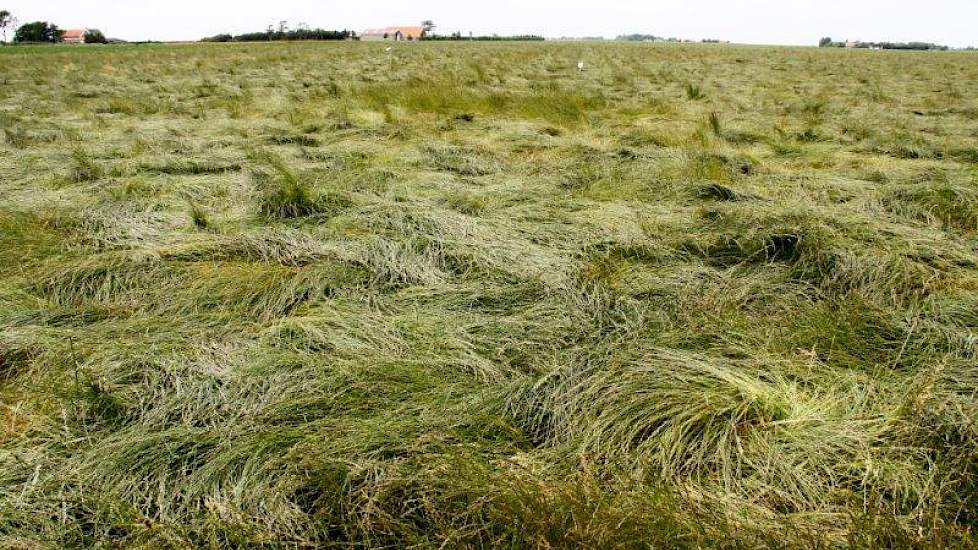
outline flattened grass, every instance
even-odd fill
[[[649,44],[413,44],[387,52],[382,44],[278,44],[1,48],[0,273],[0,546],[557,548],[973,547],[978,501],[978,382],[975,121],[978,73],[968,52],[907,53]],[[64,86],[65,66],[78,79]]]

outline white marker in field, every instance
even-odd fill
[[[393,49],[393,47],[387,47],[385,50],[385,52],[391,52]]]
[[[579,70],[579,71],[583,72],[585,65],[584,61],[582,60],[581,62],[580,60],[577,66]]]

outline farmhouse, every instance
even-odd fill
[[[73,29],[65,31],[62,37],[62,41],[65,43],[79,44],[84,43],[84,39],[86,32],[87,34],[88,29]]]
[[[364,41],[406,41],[411,42],[423,39],[426,35],[424,27],[418,26],[401,26],[399,27],[390,27],[378,29],[369,29],[360,34],[360,38]]]

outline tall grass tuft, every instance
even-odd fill
[[[189,215],[193,226],[198,229],[207,229],[211,226],[207,210],[198,204],[191,200],[188,200]]]
[[[91,155],[82,149],[74,149],[71,154],[73,164],[70,176],[71,180],[75,182],[89,182],[101,179],[105,176],[105,171],[99,163],[93,159]]]
[[[722,138],[724,133],[723,130],[723,125],[719,114],[715,111],[711,111],[708,116],[708,123],[710,128],[712,132],[715,137]]]
[[[345,195],[335,192],[318,192],[309,181],[290,166],[280,156],[267,152],[261,152],[252,154],[252,159],[270,169],[272,174],[266,178],[260,177],[262,189],[259,204],[259,212],[262,217],[284,219],[305,217],[315,215],[332,215],[351,205],[352,201]]]

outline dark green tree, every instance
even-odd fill
[[[96,29],[90,29],[85,32],[84,38],[84,42],[87,44],[95,43],[100,44],[106,44],[108,41],[105,35],[100,30]]]
[[[60,29],[54,24],[40,21],[24,24],[16,30],[14,41],[19,43],[26,42],[45,42],[56,43],[61,41],[64,31]]]
[[[431,35],[436,27],[434,21],[430,20],[422,21],[421,25],[426,35]]]
[[[819,43],[819,47],[827,47],[832,46],[833,42],[832,38],[828,37],[825,37],[821,39]]]

